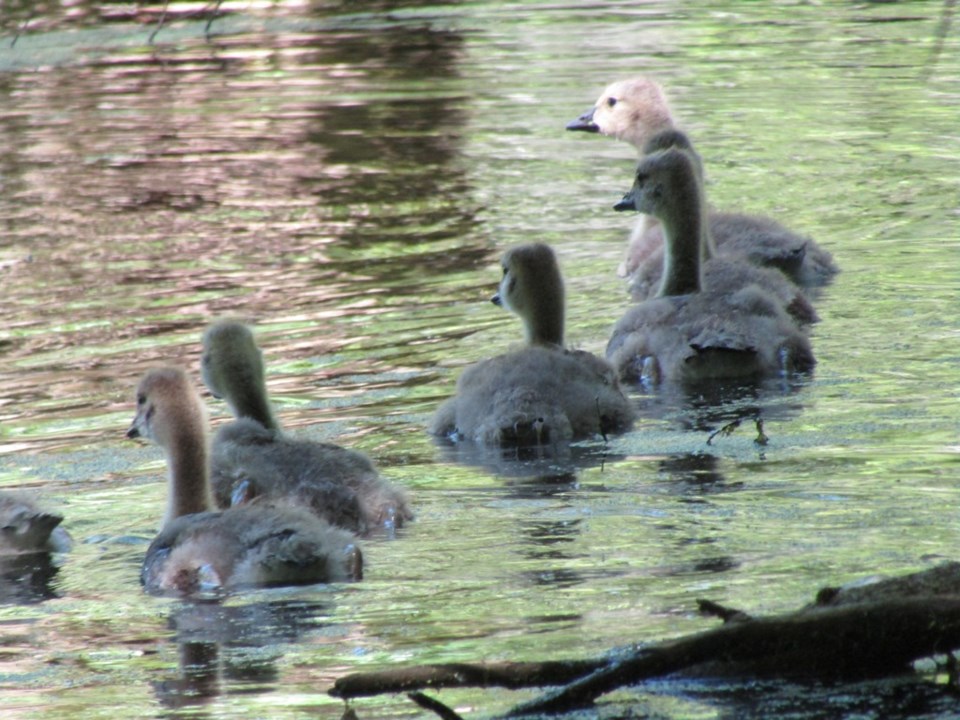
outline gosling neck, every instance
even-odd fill
[[[717,255],[716,246],[712,234],[709,229],[705,229],[704,232],[705,239],[701,246],[701,263],[705,263]],[[640,217],[641,229],[639,233],[641,237],[654,230],[661,224],[657,218],[651,215],[641,214]]]
[[[553,345],[562,347],[563,343],[563,318],[561,313],[560,318],[553,318],[534,324],[532,323],[528,324],[526,333],[528,344],[533,345]]]
[[[168,447],[166,448],[169,474],[167,511],[164,520],[164,525],[182,515],[210,511],[215,507],[208,477],[208,439],[204,428],[196,423],[184,422],[175,432]]]
[[[671,211],[660,217],[664,232],[664,272],[658,296],[673,296],[699,292],[702,288],[702,262],[708,255],[711,242],[706,225],[702,194],[695,178],[688,178],[688,182],[676,192]]]
[[[264,427],[271,430],[279,430],[279,425],[272,412],[263,379],[247,378],[246,381],[231,389],[226,399],[236,417],[253,419]]]
[[[525,331],[528,344],[532,345],[563,346],[565,314],[564,301],[564,294],[561,286],[550,289],[542,288],[542,292],[538,295],[525,320]]]

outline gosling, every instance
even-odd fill
[[[162,528],[147,550],[141,571],[141,582],[149,592],[188,593],[225,590],[254,586],[292,585],[359,580],[362,576],[362,555],[350,532],[334,527],[299,508],[258,502],[216,513],[208,477],[208,450],[207,417],[205,408],[185,372],[177,367],[148,370],[136,390],[137,412],[127,434],[129,438],[145,437],[161,446],[165,453],[168,467],[168,500]]]
[[[257,497],[295,502],[335,525],[363,534],[374,528],[396,529],[413,518],[406,494],[381,477],[368,457],[362,453],[332,444],[292,438],[282,431],[271,409],[266,388],[262,354],[249,327],[232,320],[221,320],[211,324],[203,334],[201,368],[203,380],[213,395],[226,401],[236,419],[220,428],[214,438],[212,458],[212,479],[215,501],[220,508],[241,505]]]
[[[808,340],[802,329],[786,314],[780,303],[759,285],[749,285],[733,290],[703,288],[703,245],[708,242],[704,195],[697,161],[691,153],[675,146],[646,156],[637,167],[633,188],[614,208],[618,210],[634,209],[655,216],[662,224],[665,240],[663,279],[656,297],[633,306],[615,326],[605,354],[623,379],[653,385],[663,382],[692,383],[711,379],[758,377],[810,371],[816,363]]]
[[[523,348],[482,361],[467,369],[458,380],[456,395],[438,408],[429,427],[429,433],[455,440],[465,440],[489,446],[510,447],[545,446],[624,431],[631,426],[634,416],[632,406],[621,390],[615,370],[604,360],[585,351],[564,349],[564,284],[554,252],[547,244],[533,243],[509,249],[502,257],[503,276],[493,302],[517,314],[523,321],[526,343]]]

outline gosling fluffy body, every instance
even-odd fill
[[[13,491],[1,491],[0,496],[0,555],[10,555],[34,553],[67,552],[70,548],[71,542],[68,534],[60,525],[63,519],[61,515],[43,510],[26,494]]]
[[[523,319],[526,347],[481,362],[467,369],[458,380],[456,395],[444,403],[436,412],[429,429],[432,434],[494,446],[534,446],[565,442],[628,429],[633,421],[633,409],[620,388],[616,373],[607,362],[587,352],[564,349],[564,287],[558,264],[551,248],[541,242],[516,247],[506,252],[502,259],[503,277],[493,302],[514,312]]]
[[[260,497],[275,502],[286,502],[305,507],[331,523],[362,534],[376,527],[399,527],[414,517],[405,493],[382,478],[369,458],[362,453],[333,444],[293,438],[282,431],[271,410],[266,388],[262,354],[249,327],[233,320],[221,320],[210,325],[203,335],[202,376],[211,393],[226,400],[236,419],[218,429],[213,442],[212,479],[216,504],[221,508],[239,505]]]

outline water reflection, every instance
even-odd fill
[[[107,2],[100,0],[79,0],[70,3],[44,2],[35,2],[31,0],[15,0],[4,3],[0,15],[0,29],[6,34],[11,36],[9,41],[14,47],[21,34],[47,32],[62,26],[79,27],[93,27],[106,23],[143,23],[155,31],[162,28],[163,23],[187,20],[207,20],[211,22],[222,13],[227,15],[227,10],[220,7],[222,2],[210,2],[198,9],[195,3],[173,1],[166,3],[140,3],[130,5]],[[148,29],[144,34],[144,41],[153,41],[152,32]]]
[[[378,322],[396,329],[370,333],[369,349],[381,355],[433,331],[430,317],[412,318],[412,308],[440,307],[440,293],[461,292],[448,279],[487,261],[490,244],[475,232],[477,207],[462,159],[462,129],[466,121],[462,94],[435,84],[455,75],[462,53],[463,35],[424,21],[410,24],[385,21],[344,29],[245,36],[242,42],[194,42],[176,51],[112,53],[81,66],[6,77],[0,92],[17,111],[0,117],[0,174],[5,178],[0,210],[7,233],[0,251],[0,269],[10,301],[0,308],[0,327],[17,329],[0,338],[6,368],[0,372],[0,395],[11,400],[11,423],[28,414],[40,420],[29,431],[44,438],[18,448],[70,446],[117,405],[104,399],[104,389],[122,394],[146,365],[172,362],[194,367],[197,350],[194,336],[212,315],[234,313],[250,319],[299,324],[277,350],[288,362],[364,341],[344,316],[383,316],[385,306],[408,308]],[[337,375],[358,375],[370,365],[365,358],[344,363]],[[55,439],[41,428],[73,417],[82,427],[62,428]],[[308,393],[313,379],[303,372],[292,391]],[[431,283],[439,290],[437,299],[424,296]],[[6,371],[25,362],[30,374]]]
[[[0,555],[0,605],[13,604],[35,604],[61,596],[55,589],[54,582],[64,559],[49,553],[25,553],[16,555]]]
[[[707,444],[712,444],[723,436],[734,432],[747,433],[755,430],[754,437],[758,445],[766,444],[763,427],[766,421],[786,421],[799,415],[804,409],[804,384],[794,385],[775,382],[702,385],[682,387],[665,386],[652,393],[641,395],[638,405],[642,416],[667,420],[679,429],[706,434]]]
[[[579,480],[576,472],[563,472],[558,469],[555,473],[548,474],[536,472],[526,476],[521,470],[512,476],[497,473],[502,477],[507,477],[506,486],[509,491],[506,497],[522,500],[539,499],[561,496],[579,488]],[[519,467],[524,467],[522,462]]]
[[[470,185],[459,161],[462,128],[466,119],[462,111],[463,99],[454,95],[406,100],[369,100],[316,107],[305,140],[317,146],[322,162],[313,163],[319,175],[304,167],[298,174],[300,191],[316,197],[318,205],[342,223],[338,228],[340,241],[330,255],[368,284],[389,288],[392,294],[420,293],[432,277],[446,278],[450,273],[476,267],[489,253],[486,247],[430,248],[451,238],[469,238],[479,225],[476,203],[470,200]],[[412,265],[407,257],[383,252],[392,242],[408,250],[416,248],[424,255]],[[357,252],[375,243],[382,248],[376,261]],[[336,172],[338,168],[353,168],[349,173]]]
[[[584,555],[575,551],[577,539],[583,531],[580,520],[564,520],[562,521],[525,521],[518,524],[518,528],[523,541],[519,551],[524,558],[533,562],[535,568],[522,571],[521,577],[534,585],[553,586],[560,588],[568,588],[583,584],[591,577],[596,577],[597,573],[583,571],[570,561],[583,559]]]
[[[523,547],[524,556],[534,560],[544,560],[573,559],[574,555],[570,555],[571,544],[580,533],[580,520],[558,522],[538,521],[525,521],[518,524],[526,543]]]
[[[928,79],[935,71],[939,62],[943,49],[945,41],[949,34],[952,28],[957,4],[957,0],[944,0],[941,17],[934,33],[934,39],[931,45],[930,56],[924,72],[924,79]]]
[[[589,578],[584,573],[568,568],[559,566],[535,571],[525,571],[520,575],[532,585],[559,589],[575,587],[584,584]],[[567,622],[578,616],[565,615],[562,619]]]
[[[575,483],[578,471],[588,468],[601,467],[626,458],[623,454],[600,444],[587,443],[571,445],[559,444],[551,446],[517,447],[487,447],[473,442],[452,442],[442,438],[433,438],[442,461],[483,468],[502,478],[524,480],[510,484],[517,493],[554,492],[571,483]]]
[[[301,640],[307,633],[323,628],[322,618],[329,616],[332,604],[324,602],[296,600],[275,600],[241,605],[224,605],[220,602],[188,601],[174,608],[169,623],[175,634],[178,656],[178,676],[153,683],[155,694],[164,706],[174,708],[203,704],[233,690],[245,693],[270,691],[278,678],[276,660],[284,654],[281,645]]]
[[[743,682],[673,680],[669,683],[658,681],[643,684],[656,695],[661,690],[706,703],[714,717],[724,720],[762,720],[779,717],[816,718],[882,718],[886,720],[902,720],[922,718],[951,718],[956,716],[957,706],[956,691],[949,686],[922,682],[915,678],[905,677],[898,680],[868,681],[847,684],[841,687],[830,684],[808,684],[759,680]]]
[[[743,482],[728,482],[725,476],[720,469],[720,460],[717,455],[707,452],[691,452],[673,455],[659,461],[658,466],[659,472],[667,476],[672,482],[677,483],[680,492],[701,494],[722,492],[741,489]]]
[[[720,555],[718,556],[701,558],[695,561],[670,565],[658,569],[657,574],[669,577],[680,577],[691,574],[695,575],[724,573],[738,568],[742,563],[730,555]],[[699,544],[705,541],[690,541]]]

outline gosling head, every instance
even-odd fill
[[[128,438],[144,437],[165,448],[173,447],[184,434],[191,435],[196,431],[198,423],[202,433],[206,418],[205,409],[185,372],[178,368],[167,367],[149,370],[141,380],[136,391],[137,408],[135,417],[127,433]]]
[[[238,376],[263,381],[264,369],[261,352],[256,343],[252,333],[243,323],[229,320],[213,322],[205,331],[202,340],[201,374],[204,382],[215,398],[229,398],[234,387],[235,380]]]
[[[655,216],[662,221],[671,220],[678,208],[691,207],[690,203],[696,203],[695,207],[700,206],[698,165],[690,153],[675,147],[670,147],[665,150],[658,151],[644,157],[636,168],[633,186],[613,208],[618,211],[633,210]]]
[[[566,125],[567,130],[599,133],[630,143],[640,151],[652,136],[661,130],[672,128],[674,123],[668,102],[660,85],[647,77],[638,77],[616,82],[608,86],[592,108],[575,120]]]
[[[250,329],[242,323],[234,320],[221,320],[211,324],[204,333],[202,340],[201,374],[204,382],[214,396],[225,400],[237,417],[250,417],[269,428],[276,426],[266,394],[265,381],[265,369],[261,352]]]
[[[541,243],[532,243],[510,249],[503,256],[501,262],[503,273],[498,292],[492,299],[492,303],[506,308],[519,316],[524,323],[527,342],[533,344],[563,345],[564,319],[564,290],[562,278],[554,252],[548,245]]]
[[[643,149],[643,154],[648,155],[673,148],[687,153],[693,162],[699,178],[703,179],[703,171],[702,160],[694,148],[688,135],[682,131],[671,128],[657,132],[649,138]]]

